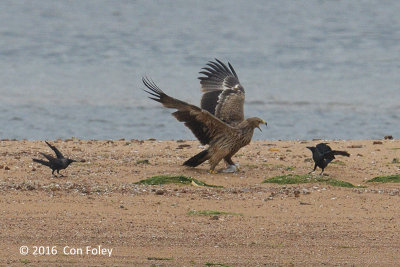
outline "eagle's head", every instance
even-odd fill
[[[252,127],[253,129],[257,128],[261,131],[262,131],[260,127],[261,124],[265,124],[267,127],[267,122],[266,122],[263,120],[257,117],[251,117],[253,118],[248,118],[247,121],[251,128]]]

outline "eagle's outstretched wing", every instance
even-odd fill
[[[206,75],[202,77],[199,77],[203,95],[201,102],[201,108],[206,110],[228,124],[232,125],[236,125],[244,120],[244,112],[243,105],[244,107],[245,94],[243,86],[240,83],[237,75],[232,65],[228,62],[229,69],[223,62],[215,58],[215,62],[210,60],[206,65],[199,73]]]
[[[143,84],[151,91],[145,91],[154,97],[149,97],[149,98],[161,103],[162,103],[164,107],[177,109],[177,111],[172,114],[176,119],[184,123],[193,133],[203,145],[209,144],[213,140],[215,140],[225,135],[233,132],[234,128],[219,119],[207,111],[198,107],[177,99],[171,97],[166,94],[151,80],[147,78],[142,78]]]

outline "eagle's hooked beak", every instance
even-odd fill
[[[263,123],[261,124],[265,124],[266,127],[267,125],[267,121],[266,123],[263,119],[262,122],[259,124]],[[258,124],[257,128],[262,132],[261,128],[260,128]]]

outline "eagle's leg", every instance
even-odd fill
[[[222,156],[217,152],[218,153],[214,153],[209,160],[210,168],[209,173],[215,174],[218,173],[215,169],[218,164],[223,158],[224,157],[220,157]]]
[[[235,164],[232,160],[230,156],[228,156],[224,158],[225,161],[227,165],[227,166],[228,167],[221,172],[228,173],[233,173],[239,171],[240,171],[240,166],[239,164]]]

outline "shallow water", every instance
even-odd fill
[[[245,116],[258,116],[268,121],[268,128],[255,132],[255,139],[354,139],[381,138],[385,135],[399,136],[400,93],[400,3],[383,3],[379,1],[250,1],[164,1],[12,1],[0,1],[0,138],[49,139],[75,137],[87,139],[116,139],[123,138],[194,139],[189,130],[169,115],[171,111],[148,99],[141,83],[141,75],[149,75],[167,94],[198,105],[201,95],[197,74],[207,61],[216,57],[232,63],[246,91]]]

